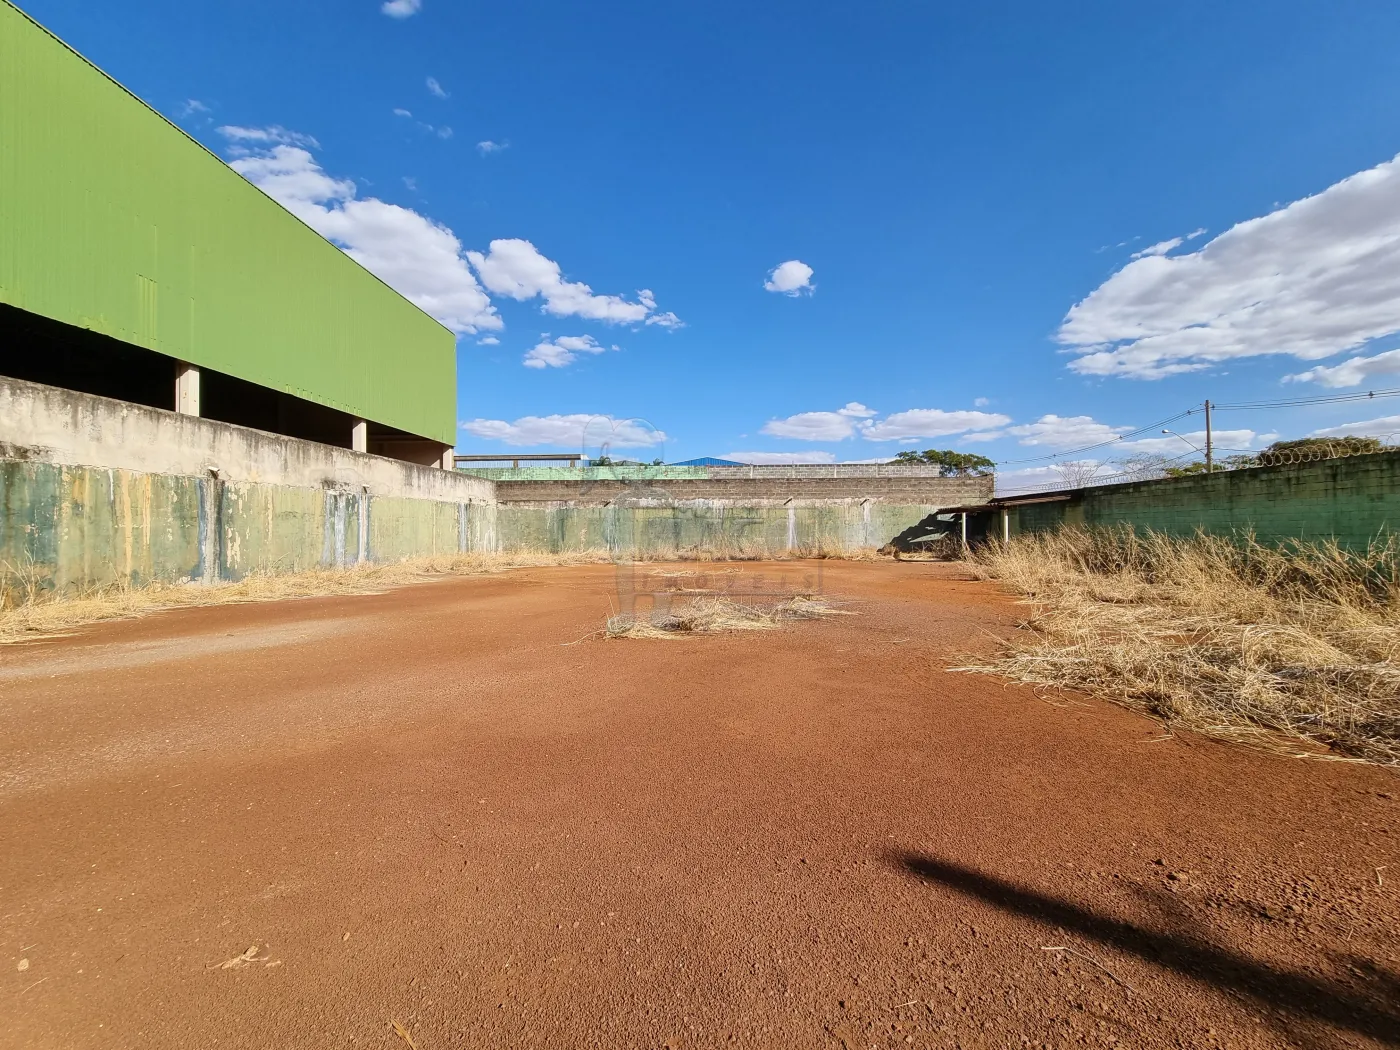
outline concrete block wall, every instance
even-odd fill
[[[1400,528],[1400,451],[1327,460],[1304,464],[1254,468],[1181,478],[1084,488],[1065,501],[1025,505],[1012,511],[1012,531],[1034,531],[1064,524],[1099,526],[1126,525],[1185,536],[1201,530],[1222,535],[1251,529],[1262,542],[1334,539],[1346,546],[1361,547]]]
[[[702,553],[733,556],[831,553],[886,545],[890,539],[937,509],[930,504],[895,504],[872,500],[757,502],[714,500],[657,500],[619,501],[609,505],[560,503],[500,503],[497,507],[498,542],[502,550],[535,550],[551,552],[604,551],[616,557],[638,556],[656,558]]]
[[[618,500],[637,499],[688,501],[730,501],[748,503],[790,500],[853,500],[867,499],[907,505],[918,504],[950,506],[987,501],[992,495],[993,478],[950,478],[931,473],[908,475],[794,475],[787,472],[794,468],[779,468],[784,474],[751,476],[731,468],[706,468],[716,476],[697,478],[588,479],[553,478],[530,481],[496,481],[495,495],[499,503],[569,502],[581,506],[601,506]]]

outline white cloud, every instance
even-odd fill
[[[850,402],[841,409],[834,411],[819,411],[799,413],[782,419],[771,420],[760,429],[762,433],[776,437],[813,441],[833,441],[852,437],[857,429],[878,413],[857,402]]]
[[[396,107],[393,111],[393,115],[403,118],[412,118],[412,112],[402,107]]]
[[[546,336],[542,336],[542,341],[524,355],[523,363],[527,367],[541,369],[548,367],[565,367],[574,361],[580,353],[595,354],[605,353],[609,348],[601,345],[590,335],[559,337],[551,341]],[[616,350],[621,349],[615,345],[610,348]]]
[[[730,452],[718,458],[754,465],[790,465],[813,464],[829,464],[837,462],[835,455],[829,452],[819,451],[797,452],[786,453],[782,452]]]
[[[990,404],[990,399],[985,397],[979,397],[974,399],[973,403],[975,407],[984,407]]]
[[[505,150],[509,147],[509,143],[498,143],[491,140],[482,140],[475,145],[477,149],[483,156],[501,152]]]
[[[1400,174],[1400,156],[1260,217],[1239,223],[1193,252],[1178,256],[1145,255],[1130,262],[1069,311],[1056,337],[1072,353],[1079,355],[1070,367],[1081,374],[1150,379],[1204,368],[1234,358],[1280,353],[1311,361],[1354,348],[1400,330]]]
[[[200,114],[206,114],[210,112],[210,108],[207,105],[196,99],[186,99],[177,109],[177,117],[183,119]]]
[[[865,439],[879,441],[896,441],[945,436],[970,431],[978,431],[1001,427],[1011,422],[1010,417],[1001,414],[967,410],[947,411],[936,409],[912,409],[893,414],[878,422],[865,426],[860,433]]]
[[[805,293],[810,294],[815,290],[810,280],[814,272],[812,268],[799,260],[790,260],[780,264],[769,273],[764,285],[765,290],[795,297]]]
[[[278,125],[260,128],[225,125],[218,128],[218,132],[235,144],[235,154],[240,149],[247,150],[248,146],[240,144],[252,143],[254,147],[266,147],[276,145],[290,145],[308,149],[320,149],[320,144],[314,137],[291,131]]]
[[[1334,388],[1356,386],[1373,377],[1400,374],[1400,350],[1393,350],[1370,357],[1355,357],[1334,366],[1320,366],[1297,374],[1286,376],[1284,381],[1311,382]]]
[[[1165,434],[1160,436],[1140,438],[1122,442],[1112,449],[1114,455],[1147,453],[1174,456],[1193,454],[1193,448],[1203,453],[1205,442],[1205,431],[1182,432],[1180,437]],[[1215,430],[1212,435],[1213,447],[1218,450],[1238,450],[1252,448],[1259,435],[1248,429],[1232,430]]]
[[[1132,253],[1130,258],[1134,260],[1150,256],[1164,255],[1184,243],[1184,237],[1177,237],[1159,242],[1139,251]]]
[[[399,19],[409,18],[421,9],[422,0],[386,0],[381,5],[381,11],[388,16]]]
[[[373,198],[357,199],[354,181],[335,179],[325,173],[307,149],[287,143],[313,140],[278,129],[221,129],[238,143],[276,143],[267,148],[236,147],[233,168],[380,278],[457,334],[502,328],[502,322],[463,258],[461,244],[451,230],[412,210]]]
[[[453,129],[449,126],[441,126],[434,129],[436,135],[443,140],[450,139],[453,135]]]
[[[500,339],[494,336],[487,336],[477,340],[478,345],[500,345]]]
[[[982,442],[996,440],[1006,436],[1005,431],[997,430],[969,433],[963,435],[959,438],[960,442],[969,443]]]
[[[418,188],[415,177],[403,176],[402,180],[406,188],[412,192],[416,192]]]
[[[663,432],[649,429],[639,421],[618,419],[608,416],[579,413],[570,415],[526,416],[511,422],[500,420],[476,419],[459,423],[461,429],[480,438],[495,440],[514,446],[541,446],[583,447],[585,440],[590,446],[606,443],[613,447],[648,447],[661,444],[667,439]]]
[[[1028,446],[1042,445],[1057,448],[1087,446],[1114,439],[1122,433],[1130,431],[1132,427],[1114,427],[1095,421],[1091,416],[1060,417],[1054,414],[1046,414],[1034,423],[1009,427],[1006,432],[1020,439],[1019,443]]]
[[[649,291],[639,292],[636,303],[615,295],[596,295],[587,284],[563,280],[559,264],[543,256],[530,241],[518,239],[500,239],[491,241],[488,253],[470,251],[467,255],[486,288],[492,292],[523,301],[538,296],[544,298],[543,311],[558,316],[573,316],[613,323],[643,323],[653,316],[656,302]],[[666,319],[654,322],[669,326],[681,324],[672,314],[656,315]]]
[[[1313,431],[1309,437],[1331,437],[1370,436],[1388,440],[1400,437],[1400,414],[1347,423],[1337,426]]]
[[[430,76],[426,78],[425,84],[428,90],[431,94],[440,99],[445,99],[449,97],[448,93],[436,78]]]

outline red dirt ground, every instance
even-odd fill
[[[176,611],[0,651],[0,967],[0,1046],[35,1048],[136,1047],[660,1047],[1381,1046],[1400,1042],[1400,776],[1372,766],[1282,759],[1191,737],[1167,738],[1152,721],[1096,701],[1054,706],[1024,688],[945,669],[1015,624],[1019,609],[992,589],[939,564],[824,563],[825,582],[857,615],[796,624],[781,631],[666,641],[578,639],[602,625],[615,584],[611,567],[541,569],[431,583],[377,595]],[[776,577],[794,565],[744,568]]]

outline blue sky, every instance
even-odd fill
[[[904,447],[982,451],[1028,479],[1051,474],[1045,460],[1198,405],[1400,387],[1400,76],[1400,4],[1368,3],[793,4],[476,4],[407,0],[193,5],[165,0],[26,0],[27,11],[459,333],[460,451],[590,451],[672,460],[747,452],[760,461],[885,459]],[[1400,437],[1400,400],[1220,414],[1227,448],[1341,429]],[[1183,441],[1152,432],[1086,456],[1107,465],[1139,453],[1189,453]],[[1200,423],[1174,425],[1191,440]]]

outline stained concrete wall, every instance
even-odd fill
[[[1011,531],[1037,531],[1071,523],[1095,526],[1126,525],[1184,536],[1200,530],[1221,534],[1251,530],[1263,542],[1334,539],[1346,546],[1361,547],[1400,528],[1400,455],[1399,451],[1325,460],[1308,464],[1262,467],[1111,486],[1096,486],[1074,491],[1063,501],[1030,504],[1011,510]]]
[[[7,586],[71,592],[118,583],[235,580],[252,572],[280,572],[496,548],[495,505],[490,481],[117,401],[0,377],[0,569]]]
[[[568,502],[578,506],[600,506],[622,499],[760,503],[764,501],[869,499],[906,505],[925,504],[944,506],[983,502],[992,496],[993,477],[952,478],[940,476],[935,466],[895,464],[834,464],[830,465],[711,467],[637,466],[632,467],[475,469],[470,472],[489,477],[495,482],[496,498],[502,503],[531,502]]]
[[[607,505],[567,503],[498,503],[496,514],[498,540],[502,550],[531,549],[556,553],[596,550],[619,556],[663,557],[689,554],[742,555],[831,553],[885,545],[890,539],[937,509],[931,504],[896,504],[870,499],[787,501],[629,499]]]
[[[5,587],[71,592],[120,583],[235,580],[254,572],[273,573],[468,551],[600,552],[619,557],[820,553],[881,546],[940,507],[983,501],[991,495],[992,479],[942,479],[928,468],[890,468],[882,465],[782,468],[642,468],[579,471],[575,478],[502,481],[411,464],[90,395],[0,377],[0,575]]]

